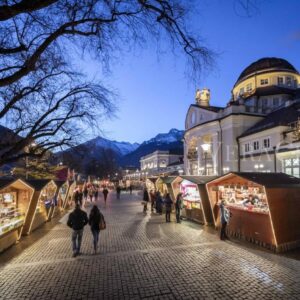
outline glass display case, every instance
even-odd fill
[[[218,188],[219,200],[224,200],[227,206],[249,211],[267,213],[269,212],[269,210],[265,193],[263,187],[251,187],[240,185],[223,185],[225,186],[220,185]]]
[[[22,226],[24,222],[25,214],[21,212],[19,208],[17,206],[17,193],[15,192],[7,192],[5,193],[0,193],[0,236],[10,231],[20,227]]]

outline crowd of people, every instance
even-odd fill
[[[143,212],[146,213],[148,209],[148,203],[150,202],[151,207],[151,211],[154,212],[154,209],[158,214],[162,215],[164,209],[165,213],[166,223],[171,222],[171,214],[173,206],[175,207],[176,215],[176,221],[177,223],[181,223],[181,211],[183,207],[183,197],[182,193],[179,193],[176,198],[176,202],[173,202],[169,193],[166,193],[162,196],[160,192],[151,190],[149,193],[146,187],[143,193]]]

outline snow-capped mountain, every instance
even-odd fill
[[[113,141],[100,137],[96,138],[82,144],[84,145],[92,150],[100,148],[109,149],[121,156],[128,154],[133,151],[137,149],[140,145],[138,143],[134,143]]]
[[[176,142],[180,141],[183,137],[184,131],[175,129],[173,128],[167,133],[162,133],[157,135],[153,138],[149,140],[144,142],[143,144],[156,143],[169,143]]]
[[[121,157],[120,162],[121,166],[125,167],[130,166],[139,167],[141,157],[149,154],[157,150],[168,150],[173,153],[179,154],[183,154],[183,142],[182,142],[184,131],[175,129],[171,129],[168,133],[163,133],[159,134],[152,138],[147,141],[143,142],[137,149],[130,153],[126,155]]]

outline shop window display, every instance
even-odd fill
[[[249,211],[267,213],[269,212],[266,196],[263,187],[252,187],[237,185],[225,185],[218,187],[219,195],[219,200],[224,200],[227,206],[229,206]]]
[[[0,235],[2,235],[16,228],[18,228],[23,225],[25,215],[20,210],[17,205],[17,193],[15,192],[8,192],[4,193],[0,193]]]

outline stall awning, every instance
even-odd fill
[[[178,176],[181,178],[188,181],[192,182],[192,183],[200,185],[201,184],[206,184],[208,182],[217,178],[216,176]]]
[[[160,177],[160,179],[161,179],[163,183],[168,184],[173,182],[176,178],[176,176],[169,176],[167,177]]]
[[[26,180],[25,182],[27,183],[37,191],[39,191],[43,189],[51,180],[47,179],[41,179],[39,180]]]
[[[300,178],[297,178],[284,173],[268,173],[248,172],[233,172],[229,174],[233,174],[241,177],[266,187],[300,187]]]

